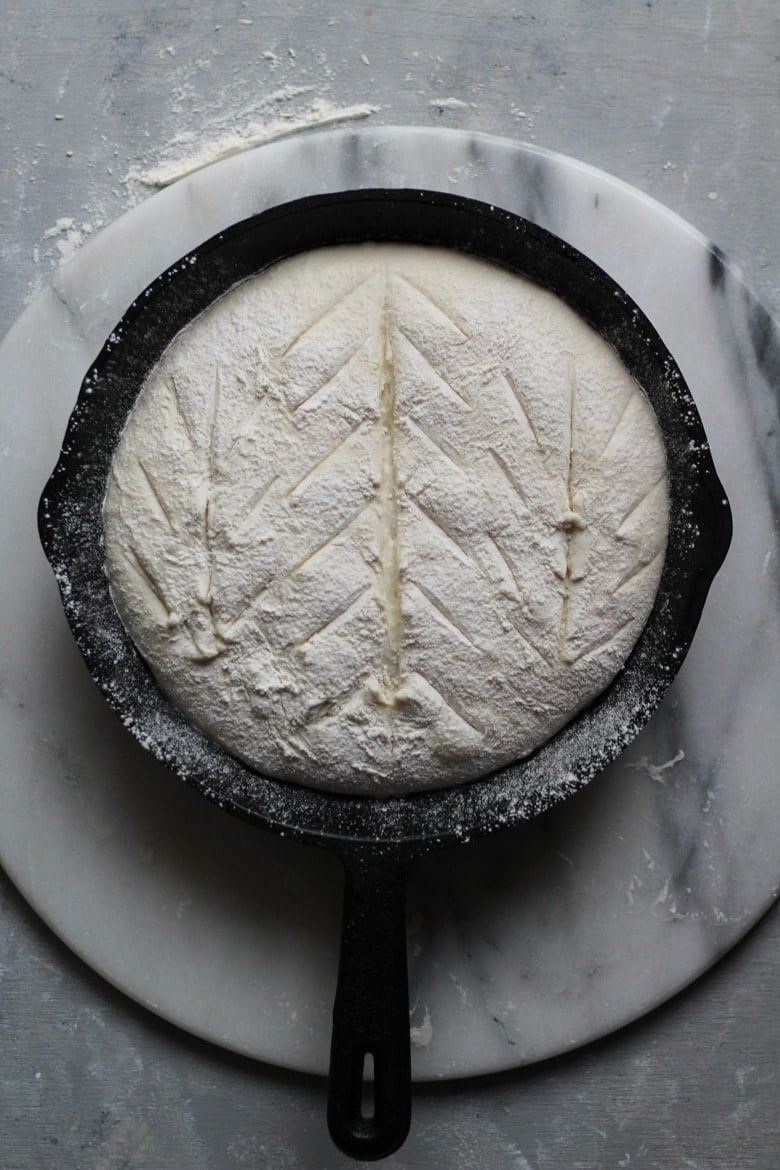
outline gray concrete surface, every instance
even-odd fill
[[[779,84],[780,18],[772,0],[529,0],[525,3],[401,2],[218,3],[60,0],[5,1],[0,59],[0,333],[5,332],[33,293],[46,285],[54,265],[86,236],[147,193],[127,175],[197,146],[173,139],[189,132],[199,140],[221,137],[229,126],[305,114],[317,98],[339,106],[371,102],[378,122],[446,124],[505,134],[569,153],[621,177],[681,213],[735,258],[770,309],[780,306]],[[0,1170],[217,1170],[258,1166],[299,1170],[346,1166],[323,1132],[323,1083],[240,1060],[184,1035],[135,1006],[90,972],[47,930],[6,880],[0,894]],[[521,1073],[417,1089],[413,1136],[387,1166],[532,1170],[679,1170],[771,1170],[778,1162],[776,1077],[778,918],[773,912],[705,978],[643,1021],[591,1047]]]

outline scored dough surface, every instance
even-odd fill
[[[487,262],[448,250],[409,245],[367,244],[318,249],[280,263],[231,290],[175,339],[141,389],[115,454],[104,505],[107,572],[119,615],[161,687],[191,722],[260,772],[329,790],[379,795],[452,785],[487,773],[534,750],[603,690],[627,658],[651,611],[663,564],[668,523],[667,465],[658,423],[646,397],[607,344],[559,299],[526,280]]]

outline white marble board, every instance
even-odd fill
[[[326,1069],[337,951],[340,881],[337,863],[324,854],[264,835],[214,809],[150,760],[104,705],[72,642],[34,528],[36,500],[53,464],[81,378],[126,306],[158,273],[218,230],[268,206],[310,193],[373,186],[423,187],[465,194],[518,212],[567,240],[602,266],[640,304],[675,356],[697,401],[736,520],[733,547],[711,593],[691,652],[666,702],[627,754],[573,800],[532,825],[422,862],[413,877],[409,918],[414,1077],[421,1080],[498,1071],[553,1055],[604,1034],[654,1007],[694,978],[740,938],[775,896],[778,868],[776,710],[780,669],[778,578],[779,466],[772,456],[780,375],[779,329],[716,248],[672,213],[637,191],[581,163],[509,141],[459,131],[386,127],[306,134],[204,168],[135,208],[84,246],[21,317],[0,350],[5,400],[0,468],[4,495],[0,715],[4,762],[0,775],[0,859],[37,912],[98,972],[161,1015],[228,1048],[287,1067],[320,1073]]]

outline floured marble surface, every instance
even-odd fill
[[[317,191],[386,184],[455,189],[512,209],[560,235],[604,267],[643,308],[680,364],[699,408],[734,515],[735,533],[730,554],[712,589],[693,647],[665,703],[629,752],[568,804],[521,829],[425,861],[413,876],[409,922],[414,1071],[418,1079],[481,1073],[527,1063],[602,1035],[656,1005],[705,969],[744,933],[773,897],[777,878],[775,707],[780,667],[777,576],[778,470],[767,454],[766,434],[777,423],[778,328],[708,242],[668,211],[611,178],[575,162],[501,140],[444,131],[388,128],[318,134],[237,156],[169,188],[90,240],[21,319],[0,350],[4,382],[15,389],[5,432],[3,544],[17,551],[4,576],[2,735],[9,766],[3,776],[0,856],[26,897],[80,955],[120,987],[167,1018],[220,1044],[289,1067],[321,1071],[327,1064],[330,1004],[335,981],[339,878],[333,859],[257,833],[215,810],[152,763],[118,726],[87,676],[69,633],[32,524],[38,494],[53,465],[80,379],[128,303],[152,278],[205,237],[271,203]]]

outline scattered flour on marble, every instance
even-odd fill
[[[454,111],[466,109],[476,108],[476,103],[465,101],[456,97],[450,96],[451,97],[436,98],[429,101],[429,106],[440,111],[446,111],[444,110]]]
[[[672,878],[671,873],[665,880],[660,890],[652,903],[653,907],[666,904],[669,901]]]
[[[533,1166],[528,1160],[520,1149],[513,1142],[508,1142],[505,1150],[511,1159],[511,1166],[512,1170],[534,1170]]]
[[[315,98],[303,113],[290,112],[266,121],[250,121],[242,127],[230,129],[217,136],[198,143],[191,151],[143,170],[131,169],[124,178],[126,182],[136,182],[148,187],[163,188],[211,164],[258,146],[310,129],[355,120],[365,119],[378,110],[378,106],[362,103],[345,106],[336,105],[322,98]]]
[[[671,770],[679,763],[685,759],[685,752],[681,748],[675,756],[663,763],[659,764],[652,763],[647,756],[643,756],[636,762],[625,765],[630,769],[645,771],[652,780],[662,785],[666,783],[666,778],[663,773]]]
[[[421,1024],[417,1026],[410,1026],[410,1035],[411,1043],[416,1047],[428,1047],[432,1041],[433,1035],[433,1027],[429,1011],[426,1008]]]
[[[146,154],[122,160],[118,148],[108,152],[100,183],[93,178],[88,197],[79,210],[87,213],[83,220],[75,214],[62,214],[32,249],[33,264],[52,268],[70,259],[95,232],[146,197],[150,188],[158,189],[219,160],[269,142],[311,129],[368,118],[380,108],[363,101],[346,104],[325,97],[334,72],[319,61],[319,77],[300,85],[298,79],[276,86],[272,91],[248,97],[249,87],[232,85],[214,95],[213,109],[192,111],[191,86],[184,67],[174,63],[175,46],[166,46],[160,53],[171,62],[177,84],[172,85],[169,115],[186,119],[186,130],[180,126],[150,145]],[[268,68],[275,71],[281,59],[269,48],[260,55]],[[31,283],[28,300],[42,288],[43,274]],[[292,70],[296,59],[288,55],[286,65]],[[63,114],[55,114],[55,120],[63,122]]]
[[[72,217],[60,217],[52,227],[44,231],[43,240],[54,240],[58,255],[61,260],[69,259],[92,233],[95,229],[90,222],[84,222],[79,226]],[[33,258],[37,263],[40,257],[40,250],[36,247]]]

